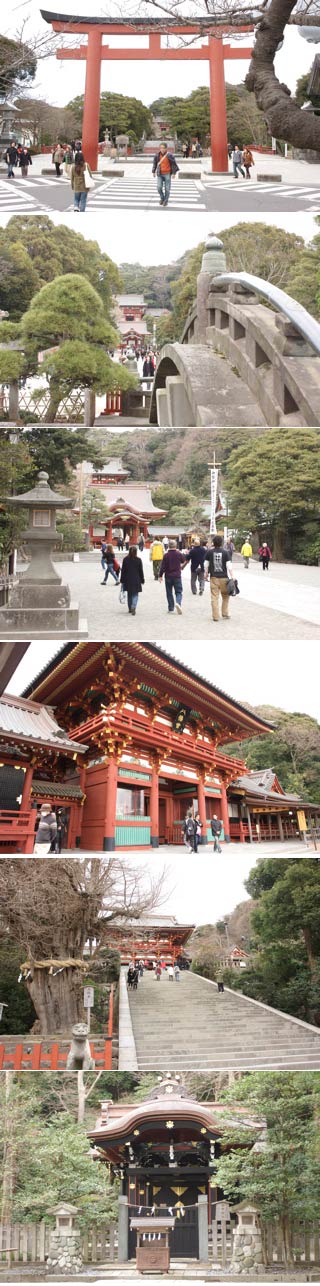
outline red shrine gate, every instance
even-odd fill
[[[181,24],[167,18],[153,19],[133,18],[129,21],[116,21],[111,18],[102,19],[98,17],[78,18],[41,10],[41,17],[51,25],[54,32],[87,36],[87,43],[73,48],[62,48],[57,50],[57,58],[64,60],[86,60],[86,72],[82,137],[82,143],[84,154],[92,169],[97,169],[99,133],[101,67],[102,61],[127,60],[145,61],[204,60],[209,61],[211,145],[212,168],[213,172],[228,172],[227,122],[224,60],[245,59],[251,58],[252,48],[223,44],[223,36],[253,31],[253,25],[214,27],[210,19],[200,21],[192,20]],[[148,37],[147,46],[134,48],[112,47],[102,42],[105,35],[134,36],[139,35]],[[198,38],[202,36],[208,43],[195,47],[188,45],[167,48],[161,43],[162,37],[169,35]],[[203,36],[205,26],[208,34]]]

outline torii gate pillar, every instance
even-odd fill
[[[84,155],[92,170],[96,170],[98,162],[99,122],[100,114],[101,57],[102,35],[98,27],[91,27],[88,32],[85,88],[82,133],[82,143]]]
[[[209,36],[209,43],[210,102],[210,124],[212,172],[228,172],[228,144],[227,123],[226,92],[224,68],[224,54],[222,37]]]

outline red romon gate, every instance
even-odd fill
[[[212,171],[217,172],[228,172],[228,160],[226,98],[224,64],[226,60],[251,58],[252,47],[236,46],[224,42],[225,37],[253,31],[253,24],[214,26],[210,18],[179,23],[167,17],[159,18],[132,18],[128,21],[116,21],[112,18],[90,17],[77,18],[42,10],[41,15],[56,33],[83,35],[87,37],[87,44],[57,49],[57,59],[86,61],[86,72],[82,136],[83,151],[92,169],[97,169],[98,155],[101,78],[101,65],[103,61],[173,61],[208,61],[210,81],[210,118]],[[147,37],[147,44],[128,48],[123,46],[113,47],[103,43],[105,36]],[[169,36],[179,37],[182,43],[169,47],[161,42]],[[183,42],[195,40],[203,38],[205,43],[198,45]]]

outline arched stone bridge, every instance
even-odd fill
[[[201,425],[226,426],[320,425],[320,326],[305,309],[284,292],[259,278],[243,273],[227,273],[222,243],[211,235],[207,241],[197,285],[197,301],[187,320],[180,343],[167,344],[161,352],[153,388],[149,422],[170,427]]]

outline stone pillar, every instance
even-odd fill
[[[106,783],[105,820],[105,832],[103,842],[103,851],[114,851],[115,847],[116,800],[117,796],[118,770],[118,764],[116,758],[112,757],[109,761],[107,766]]]
[[[86,67],[86,72],[82,135],[82,145],[85,158],[93,170],[97,170],[98,158],[100,100],[101,64],[101,50],[102,38],[100,29],[98,25],[88,29]]]
[[[150,836],[151,846],[155,848],[159,847],[159,771],[158,762],[154,761],[152,764],[151,787],[150,794],[150,812],[151,832]]]
[[[200,815],[200,819],[202,823],[202,829],[200,842],[203,846],[207,844],[207,830],[206,807],[205,795],[204,774],[199,771],[197,792],[198,796],[198,810]]]
[[[212,172],[228,173],[228,145],[226,99],[226,93],[224,69],[224,55],[222,33],[209,36],[209,62],[210,84],[210,121],[211,143]]]
[[[226,258],[224,253],[222,241],[212,234],[209,234],[206,241],[205,250],[202,260],[201,269],[197,279],[197,322],[196,339],[198,343],[204,343],[206,340],[206,332],[209,324],[208,309],[208,297],[212,278],[218,274],[226,271]]]
[[[123,1263],[128,1261],[129,1253],[129,1222],[128,1197],[120,1195],[118,1201],[118,1262]]]
[[[234,1208],[232,1213],[236,1213],[238,1217],[238,1222],[234,1233],[233,1250],[230,1268],[231,1274],[241,1274],[255,1276],[255,1271],[263,1266],[263,1257],[262,1238],[259,1213],[258,1209],[252,1204],[244,1201]]]
[[[206,1263],[208,1260],[208,1199],[207,1195],[198,1195],[198,1220],[199,1242],[199,1261]]]
[[[279,813],[277,817],[278,823],[279,836],[281,841],[283,842],[284,840],[284,835],[283,830],[282,819],[280,813]]]
[[[224,784],[225,783],[221,783],[221,818],[223,823],[225,840],[228,844],[230,841],[230,828],[228,808],[228,804],[226,788]]]

